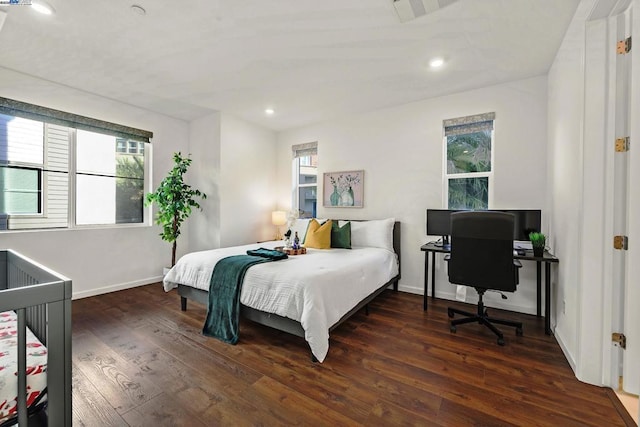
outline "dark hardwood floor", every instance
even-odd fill
[[[456,335],[449,332],[446,305],[465,306],[438,299],[423,313],[422,296],[386,291],[370,305],[370,315],[360,312],[332,333],[328,357],[324,363],[312,363],[305,340],[242,320],[240,341],[235,347],[200,334],[207,308],[190,301],[187,312],[180,312],[177,292],[165,293],[159,284],[73,301],[73,413],[75,426],[136,426],[291,425],[334,426],[342,425],[499,426],[624,426],[627,421],[610,390],[581,383],[575,377],[554,338],[544,335],[543,318],[493,310],[494,314],[524,321],[524,337],[504,328],[506,345],[499,348],[491,331],[477,324],[460,326]]]

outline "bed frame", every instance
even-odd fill
[[[260,324],[264,325],[301,337],[305,337],[304,329],[299,322],[279,315],[258,310],[241,304],[241,315],[245,318]],[[366,297],[328,329],[330,333],[332,331],[348,319],[354,314],[364,307],[368,311],[368,304],[381,293],[393,284],[394,291],[398,291],[398,283],[401,277],[400,271],[401,235],[400,222],[396,221],[394,224],[393,237],[393,246],[398,258],[399,270],[396,276]],[[186,312],[187,306],[187,300],[190,299],[200,303],[206,306],[209,302],[207,291],[202,290],[183,285],[178,285],[178,292],[181,298],[181,310]],[[312,355],[314,362],[316,358]]]
[[[46,417],[46,424],[52,426],[72,426],[72,413],[71,314],[72,281],[37,263],[11,250],[1,250],[0,255],[0,312],[12,310],[16,312],[18,329],[18,367],[17,374],[18,386],[17,417],[7,420],[3,424],[12,420],[20,426],[27,426],[29,417],[34,413],[33,408],[27,408],[26,397],[26,326],[47,348],[47,402],[35,409],[41,409],[36,416]]]

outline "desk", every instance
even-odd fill
[[[537,279],[537,316],[542,317],[541,304],[541,266],[543,262],[545,266],[545,334],[551,335],[550,320],[551,302],[550,289],[550,269],[552,263],[558,263],[559,259],[547,251],[540,257],[534,257],[532,250],[527,250],[524,255],[514,255],[514,258],[519,260],[536,261]],[[451,249],[438,246],[434,243],[428,243],[421,246],[421,251],[425,251],[425,265],[423,310],[427,311],[427,303],[429,274],[429,253],[431,253],[431,296],[435,299],[435,257],[437,253],[449,254]]]

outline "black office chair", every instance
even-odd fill
[[[514,292],[518,281],[518,270],[522,265],[513,256],[514,214],[488,211],[476,212],[460,212],[451,214],[451,253],[448,259],[448,274],[450,283],[474,287],[478,293],[479,297],[476,314],[449,307],[450,330],[455,333],[458,325],[475,322],[485,325],[498,336],[497,345],[504,345],[503,333],[492,323],[515,327],[517,336],[523,336],[522,323],[489,317],[483,302],[483,296],[487,290]],[[454,314],[459,314],[466,317],[453,320]]]

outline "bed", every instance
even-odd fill
[[[19,424],[25,426],[33,422],[59,426],[71,426],[71,299],[72,285],[70,280],[11,250],[1,250],[0,255],[0,426]]]
[[[400,223],[391,219],[353,222],[352,249],[308,249],[305,255],[291,256],[286,260],[261,264],[251,267],[245,275],[240,297],[242,317],[304,338],[309,344],[313,359],[322,362],[326,357],[329,346],[329,333],[390,286],[396,291],[400,277]],[[183,256],[169,272],[163,281],[166,292],[176,287],[181,298],[181,309],[186,311],[188,299],[207,305],[210,278],[216,261],[228,256],[245,254],[247,250],[262,247],[270,249],[282,244],[282,240],[197,252]]]

